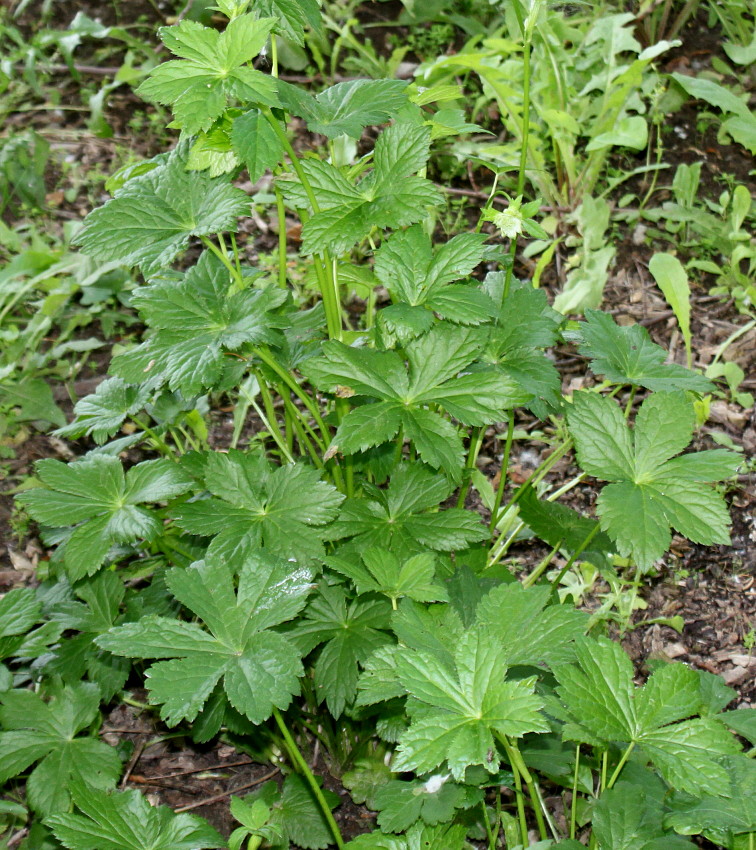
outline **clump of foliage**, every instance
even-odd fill
[[[48,582],[0,599],[0,779],[27,778],[27,802],[47,840],[75,850],[249,847],[443,849],[528,846],[534,828],[542,848],[617,848],[694,847],[685,836],[700,833],[734,850],[754,841],[755,765],[737,736],[756,744],[753,711],[724,711],[735,694],[717,679],[679,664],[659,664],[641,687],[622,647],[590,629],[587,615],[558,600],[559,580],[578,558],[592,559],[609,573],[621,560],[640,577],[669,549],[672,529],[700,544],[728,543],[727,507],[716,485],[734,475],[739,458],[725,449],[690,453],[696,397],[712,388],[707,378],[671,363],[642,327],[622,328],[600,310],[571,325],[549,306],[544,292],[514,277],[512,258],[519,232],[538,233],[534,203],[511,202],[508,255],[480,232],[487,206],[476,229],[436,243],[433,223],[445,197],[429,177],[444,87],[423,90],[394,80],[340,82],[316,97],[252,66],[265,45],[321,25],[315,3],[218,3],[229,24],[221,31],[187,19],[160,32],[171,59],[156,67],[139,88],[145,97],[171,107],[180,137],[176,148],[120,173],[113,198],[89,216],[76,241],[94,259],[138,267],[145,280],[132,297],[149,331],[144,341],[116,354],[110,379],[79,403],[67,436],[91,436],[97,446],[76,462],[41,461],[37,485],[18,497],[55,549]],[[123,688],[132,666],[165,724],[207,742],[219,734],[274,739],[293,769],[281,787],[268,783],[231,807],[240,825],[227,844],[204,820],[150,805],[136,791],[115,791],[122,754],[81,734],[98,723],[98,706]],[[272,276],[249,265],[238,234],[251,202],[235,178],[255,179],[272,170],[279,225],[278,267]],[[324,791],[301,752],[308,730],[317,730],[332,765],[356,799],[378,813],[378,830],[345,843],[332,812],[339,799]],[[253,405],[264,428],[251,447],[212,451],[197,424],[207,394],[226,397],[243,418]],[[583,474],[604,482],[594,520],[545,497],[543,476],[572,447]],[[558,434],[547,457],[526,482],[508,491],[508,471],[518,410],[540,419]],[[551,547],[551,556],[521,582],[500,567],[516,516]],[[565,397],[549,350],[568,340],[584,358],[595,385]],[[289,285],[285,211],[301,221],[301,258],[320,293],[313,305]],[[500,482],[495,493],[475,468],[486,429],[505,422]],[[335,144],[384,123],[371,152],[340,164]],[[328,151],[296,152],[286,129],[292,116],[326,139]],[[357,278],[372,293],[359,320],[344,315],[344,291]],[[544,787],[567,790],[561,827],[545,802]],[[126,466],[119,454],[130,446],[159,456]],[[488,505],[489,522],[466,504],[473,486]],[[552,578],[545,571],[559,554],[566,565]],[[376,308],[374,289],[381,283],[389,300]]]

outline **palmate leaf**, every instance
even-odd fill
[[[284,779],[282,791],[275,781],[266,782],[244,799],[247,804],[263,803],[271,811],[268,823],[281,837],[280,841],[276,839],[270,840],[271,846],[276,850],[287,850],[293,845],[308,850],[323,850],[332,844],[333,835],[321,809],[302,778],[294,773]],[[339,796],[328,790],[323,788],[323,796],[331,810],[341,803]]]
[[[559,682],[558,693],[568,713],[563,735],[568,739],[581,741],[597,746],[634,744],[652,761],[666,781],[674,788],[693,794],[721,792],[728,782],[727,772],[720,762],[722,756],[734,754],[740,749],[736,740],[718,719],[706,717],[690,719],[698,713],[701,702],[699,676],[683,664],[670,664],[655,671],[642,688],[636,689],[633,683],[634,670],[631,661],[622,648],[610,640],[581,638],[577,643],[577,665],[557,667],[555,674]]]
[[[277,18],[273,31],[300,46],[304,44],[305,27],[309,26],[314,33],[322,33],[323,28],[319,4],[317,0],[255,0],[255,10],[259,16]]]
[[[527,486],[518,500],[518,506],[521,518],[536,535],[551,546],[559,546],[573,552],[580,548],[591,534],[595,535],[580,556],[585,560],[593,559],[599,563],[606,563],[606,554],[614,549],[607,535],[601,532],[595,533],[596,520],[582,516],[571,508],[556,502],[538,499],[532,487]]]
[[[130,385],[117,377],[112,377],[101,382],[93,393],[79,400],[74,408],[75,417],[74,421],[56,431],[55,435],[71,438],[77,438],[84,435],[91,436],[97,445],[101,445],[118,431],[126,419],[142,410],[150,397],[151,391],[148,385]]]
[[[126,682],[131,666],[128,661],[101,650],[94,643],[94,639],[111,628],[120,617],[120,607],[125,595],[125,588],[122,580],[115,572],[103,571],[90,580],[77,582],[74,592],[80,601],[69,598],[52,606],[48,616],[65,630],[75,630],[79,633],[69,637],[53,650],[51,659],[46,663],[44,669],[46,674],[60,675],[64,682],[75,683],[82,680],[88,673],[90,680],[98,685],[104,702],[109,701]]]
[[[132,302],[152,330],[152,335],[135,348],[113,358],[111,371],[125,380],[134,383],[149,379],[153,386],[167,384],[171,390],[180,390],[187,399],[219,383],[225,364],[227,351],[237,351],[246,344],[281,343],[283,339],[278,329],[285,325],[285,319],[273,313],[286,299],[286,293],[279,288],[232,290],[228,272],[217,257],[206,251],[180,281],[162,281],[137,290]]]
[[[309,198],[301,184],[286,180],[280,182],[288,202],[299,209],[311,209],[312,215],[302,229],[302,250],[307,255],[328,249],[335,254],[342,253],[367,236],[373,227],[394,228],[414,224],[426,216],[428,207],[441,203],[441,196],[433,184],[425,178],[414,176],[428,161],[430,146],[430,131],[421,125],[393,124],[380,135],[375,146],[372,171],[355,186],[334,166],[321,160],[303,159],[301,165],[313,190],[318,210],[312,210]]]
[[[457,281],[468,276],[484,257],[486,235],[471,233],[459,234],[434,251],[429,237],[422,226],[417,225],[390,236],[376,253],[375,274],[391,294],[393,305],[380,311],[378,318],[383,328],[403,342],[418,336],[434,323],[434,313],[447,320],[466,325],[478,325],[493,318],[495,309],[492,299],[475,284],[453,284]]]
[[[476,608],[476,623],[501,645],[503,656],[508,666],[521,665],[550,665],[563,662],[574,657],[574,641],[583,635],[588,625],[588,616],[572,607],[549,603],[550,591],[548,587],[524,588],[518,581],[500,585],[489,592]]]
[[[674,794],[670,803],[671,812],[665,820],[666,825],[686,834],[703,833],[716,842],[730,847],[730,836],[747,833],[756,833],[756,807],[752,804],[756,798],[756,762],[742,755],[724,757],[721,762],[728,776],[727,782],[718,789],[718,794],[693,795],[678,792]]]
[[[176,815],[166,806],[152,806],[143,794],[133,789],[115,793],[99,791],[82,781],[73,787],[73,798],[79,814],[56,813],[46,820],[59,842],[71,850],[203,850],[215,850],[226,845],[214,828],[200,817],[185,813]]]
[[[664,554],[670,543],[670,526],[693,541],[702,544],[729,543],[729,518],[724,501],[711,487],[701,485],[730,477],[738,465],[737,455],[724,450],[706,451],[674,457],[690,443],[694,420],[693,407],[682,392],[658,392],[646,399],[637,414],[634,431],[630,431],[616,403],[593,393],[578,392],[568,413],[569,428],[575,442],[579,464],[588,474],[611,483],[601,491],[597,505],[602,527],[616,544],[621,555],[631,557],[641,569],[647,569]]]
[[[12,589],[0,597],[0,640],[21,635],[27,632],[39,621],[42,608],[41,603],[37,600],[35,592],[32,588],[25,587]]]
[[[454,668],[446,665],[435,655],[427,652],[403,650],[396,657],[397,679],[410,697],[406,707],[411,720],[409,729],[402,735],[392,767],[397,772],[412,770],[426,774],[446,761],[453,776],[461,781],[468,766],[481,765],[494,774],[499,768],[498,760],[490,755],[497,749],[495,735],[519,737],[529,732],[548,731],[548,723],[541,713],[542,701],[534,692],[535,678],[506,681],[507,664],[504,649],[485,629],[474,628],[462,636],[454,656]]]
[[[595,806],[592,827],[598,841],[599,850],[678,850],[693,849],[695,845],[663,828],[664,808],[662,798],[640,786],[622,781],[610,790],[603,792]]]
[[[347,135],[358,141],[365,127],[384,123],[392,118],[408,103],[405,91],[407,81],[386,79],[376,80],[358,79],[336,84],[313,96],[303,88],[282,82],[278,84],[279,99],[286,110],[306,121],[309,130],[332,139],[340,135]]]
[[[701,393],[710,392],[714,385],[707,379],[680,365],[665,363],[667,352],[661,347],[652,342],[646,328],[638,324],[624,327],[617,325],[613,318],[603,311],[587,309],[585,313],[586,321],[579,326],[582,342],[579,348],[580,353],[590,358],[592,370],[613,383],[640,386],[655,391],[689,390]]]
[[[153,664],[146,672],[150,703],[161,706],[161,717],[170,725],[195,718],[220,680],[232,707],[258,725],[270,716],[274,707],[285,709],[299,688],[298,678],[304,673],[298,649],[287,638],[270,628],[294,617],[305,604],[311,585],[312,574],[307,568],[251,551],[242,562],[236,592],[231,570],[217,558],[196,562],[190,568],[169,570],[166,581],[169,589],[175,598],[198,616],[205,626],[152,615],[113,628],[96,639],[97,645],[117,655],[129,657],[171,659]]]
[[[451,493],[452,486],[444,476],[435,474],[419,464],[397,468],[386,491],[375,491],[370,498],[346,500],[336,521],[326,531],[326,540],[353,539],[348,546],[349,551],[363,551],[367,548],[378,546],[388,549],[401,558],[427,550],[444,551],[467,548],[470,544],[486,538],[487,533],[477,514],[461,509],[435,510]]]
[[[51,459],[39,461],[36,468],[44,487],[26,491],[17,497],[27,508],[32,517],[44,525],[60,528],[75,526],[63,546],[64,563],[70,579],[75,580],[95,573],[103,564],[112,545],[116,543],[131,543],[139,539],[152,539],[162,531],[162,523],[155,513],[140,505],[165,500],[189,490],[193,482],[176,464],[168,460],[150,460],[134,466],[125,475],[120,459],[99,454],[89,459],[67,464]]]
[[[322,558],[326,526],[335,518],[344,497],[331,485],[322,481],[318,471],[302,464],[292,464],[272,469],[262,454],[231,450],[226,453],[209,452],[204,455],[203,481],[212,498],[186,502],[173,510],[173,515],[179,527],[199,536],[214,536],[207,551],[211,555],[219,555],[233,562],[238,552],[249,546],[256,548],[262,546],[273,555],[301,559]]]
[[[384,600],[356,600],[349,603],[341,587],[321,584],[318,595],[310,602],[303,617],[291,630],[292,637],[304,654],[309,653],[314,647],[323,644],[314,667],[315,684],[319,701],[325,700],[332,715],[337,718],[355,698],[359,668],[374,651],[390,642],[387,632],[389,625],[389,607]]]
[[[421,602],[448,601],[448,594],[445,587],[435,582],[436,559],[434,553],[421,553],[402,562],[390,551],[377,547],[366,550],[362,555],[363,566],[354,560],[345,558],[333,557],[326,561],[331,568],[345,575],[353,581],[358,594],[374,592],[387,596],[395,607],[398,599],[406,597]]]
[[[479,803],[483,797],[483,792],[479,789],[469,786],[460,785],[450,780],[450,775],[436,774],[425,780],[417,779],[408,781],[393,779],[382,786],[376,794],[375,805],[379,812],[378,823],[383,832],[401,832],[407,829],[420,819],[426,824],[433,825],[451,821],[457,810],[469,808]]]
[[[226,231],[236,231],[238,217],[249,212],[249,198],[244,192],[230,185],[227,178],[211,178],[203,172],[187,171],[188,142],[181,142],[168,156],[162,155],[155,158],[156,167],[131,179],[103,206],[90,213],[74,241],[87,253],[98,259],[121,262],[128,265],[139,265],[146,278],[167,266],[188,246],[191,237],[198,237]]]
[[[486,341],[485,332],[444,323],[436,325],[426,334],[404,346],[409,369],[397,353],[353,348],[336,341],[324,343],[322,356],[310,359],[301,370],[319,389],[334,393],[350,393],[375,399],[380,403],[357,408],[344,417],[333,440],[332,449],[349,454],[379,445],[393,438],[400,429],[414,442],[422,459],[435,468],[443,468],[455,481],[459,477],[463,454],[462,442],[454,427],[428,406],[438,405],[467,426],[488,424],[504,419],[504,410],[528,400],[530,396],[503,375],[490,371],[462,374],[481,354]]]
[[[121,760],[115,749],[86,735],[76,737],[93,722],[99,711],[100,693],[95,684],[80,683],[72,686],[54,686],[49,704],[32,691],[16,689],[2,694],[0,710],[0,766],[0,784],[38,763],[27,779],[27,798],[32,809],[44,815],[68,808],[70,803],[69,789],[73,782],[85,779],[98,788],[112,788],[120,773]]]
[[[207,130],[232,102],[259,103],[270,106],[279,106],[275,79],[251,68],[247,65],[263,48],[276,22],[276,18],[259,18],[251,13],[234,18],[222,33],[191,20],[185,20],[176,26],[161,28],[159,32],[162,41],[173,54],[182,58],[157,65],[138,89],[138,94],[148,100],[172,106],[176,124],[189,134]]]

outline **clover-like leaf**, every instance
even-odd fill
[[[190,135],[206,129],[234,102],[261,103],[270,106],[278,105],[275,79],[250,67],[248,63],[262,50],[276,22],[276,18],[258,18],[254,13],[237,16],[223,32],[186,19],[176,26],[160,28],[160,37],[168,49],[181,59],[165,62],[154,68],[138,89],[138,93],[148,100],[172,106],[177,125]]]
[[[299,688],[298,678],[304,673],[297,647],[271,628],[294,617],[305,604],[311,585],[312,574],[307,568],[251,551],[242,563],[236,592],[231,570],[217,558],[196,562],[190,568],[169,570],[166,582],[175,599],[197,615],[204,625],[151,615],[116,627],[96,639],[97,645],[115,654],[128,657],[170,659],[153,664],[146,672],[150,703],[161,706],[161,717],[170,725],[195,718],[220,680],[232,707],[258,725],[270,716],[274,708],[285,709]]]
[[[26,788],[27,798],[32,808],[44,815],[67,809],[70,803],[70,788],[73,782],[85,780],[98,788],[112,788],[120,773],[121,760],[115,749],[88,735],[79,735],[93,722],[99,711],[100,693],[96,685],[89,683],[81,683],[71,686],[54,686],[49,703],[31,691],[18,689],[0,695],[0,752],[0,784],[25,771],[38,761],[28,778]]]
[[[281,343],[283,338],[278,330],[286,322],[273,311],[285,301],[286,293],[277,287],[233,291],[227,270],[218,259],[207,251],[179,282],[166,280],[141,288],[132,300],[152,330],[152,335],[138,346],[114,358],[111,371],[133,384],[150,379],[152,385],[167,384],[173,391],[178,389],[188,398],[219,382],[227,359],[226,352],[237,351],[246,344]]]
[[[578,462],[588,474],[611,483],[601,491],[597,505],[602,528],[614,541],[620,554],[631,557],[645,571],[666,551],[671,542],[670,527],[699,544],[729,543],[729,518],[724,501],[711,487],[704,485],[732,476],[738,464],[737,456],[727,450],[711,450],[675,457],[690,443],[694,420],[693,407],[682,392],[657,392],[644,401],[636,417],[634,432],[629,429],[617,404],[594,393],[578,392],[568,413],[569,429],[575,441]]]
[[[208,453],[204,459],[204,483],[213,498],[185,502],[173,511],[177,524],[188,532],[202,536],[213,536],[208,553],[221,555],[232,562],[240,548],[262,546],[275,556],[309,559],[322,557],[327,525],[335,518],[344,497],[331,485],[321,480],[319,472],[300,463],[272,468],[263,455],[232,450],[227,453]]]
[[[17,497],[39,523],[57,528],[74,526],[64,545],[64,562],[71,580],[77,580],[86,575],[93,575],[103,564],[112,545],[116,543],[132,543],[139,539],[152,540],[162,529],[162,523],[155,513],[141,505],[162,501],[182,493],[191,487],[192,481],[175,463],[164,459],[147,461],[132,467],[126,474],[118,457],[99,455],[67,465],[54,459],[45,459],[37,463],[37,474],[45,487],[28,490]]]
[[[578,665],[559,666],[555,672],[559,682],[558,693],[568,712],[563,734],[568,738],[603,747],[610,743],[639,747],[672,787],[693,794],[705,793],[716,794],[729,783],[727,772],[721,763],[721,757],[737,753],[739,749],[736,739],[717,718],[696,716],[701,703],[699,679],[695,672],[681,664],[671,664],[656,670],[642,688],[634,688],[632,663],[622,648],[611,640],[580,638],[576,647]]]

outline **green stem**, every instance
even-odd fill
[[[239,276],[239,278],[243,280],[241,265],[240,253],[239,251],[235,233],[231,231],[230,236],[234,261],[234,265]]]
[[[636,394],[637,390],[637,386],[632,386],[630,392],[626,406],[624,412],[624,416],[626,420],[628,419],[631,411]]]
[[[625,750],[606,787],[606,791],[613,787],[629,757],[633,751],[635,746],[635,742],[631,742]]]
[[[509,411],[508,420],[507,433],[500,471],[500,479],[491,516],[491,521],[489,527],[489,533],[493,534],[500,518],[499,513],[507,480],[507,476],[514,431],[514,415],[513,411]]]
[[[574,773],[573,778],[571,807],[570,818],[570,828],[569,837],[574,840],[576,836],[577,799],[579,776],[580,750],[580,743],[576,748],[576,756]]]
[[[457,502],[457,507],[460,508],[464,507],[465,500],[470,488],[472,472],[476,469],[476,461],[481,447],[484,431],[483,426],[478,426],[472,432],[469,443],[467,460],[463,472],[463,481],[461,485]]]
[[[564,541],[561,538],[557,543],[535,568],[522,582],[523,587],[527,588],[536,583],[536,582],[545,571]]]
[[[281,367],[266,347],[261,347],[255,350],[260,360],[279,376],[287,387],[300,399],[313,417],[323,436],[325,445],[330,443],[331,435],[321,416],[317,405],[303,389],[287,370]]]
[[[494,175],[494,180],[488,197],[482,209],[474,232],[479,233],[482,227],[485,213],[491,208],[498,187],[499,175],[497,171]]]
[[[270,40],[271,42],[271,75],[277,78],[279,73],[278,68],[278,54],[277,43],[275,34],[271,34]]]
[[[278,186],[274,186],[278,219],[278,283],[281,288],[286,288],[287,284],[287,239],[285,217],[285,209],[282,194]]]
[[[507,736],[499,734],[497,736],[503,745],[506,752],[515,776],[522,779],[526,784],[534,811],[541,839],[546,840],[548,835],[543,815],[543,806],[540,794],[531,774],[526,766],[518,747],[516,743],[509,740]],[[524,846],[527,846],[527,828],[525,828],[524,837]],[[521,817],[521,825],[525,818]]]
[[[325,253],[321,256],[315,254],[314,259],[326,315],[329,337],[333,339],[341,339],[342,335],[340,305],[330,257]],[[269,107],[262,106],[261,110],[290,158],[292,166],[303,187],[312,208],[313,214],[320,212],[320,208],[310,182],[293,147],[280,123],[275,117]]]
[[[284,397],[285,408],[293,429],[296,433],[297,439],[300,446],[300,454],[308,453],[316,467],[321,469],[325,466],[321,457],[313,446],[305,431],[304,424],[295,407],[289,399]]]
[[[573,565],[578,558],[591,542],[601,528],[597,521],[593,528],[584,539],[575,551],[573,552],[565,565],[551,584],[551,597],[556,597],[559,585],[562,579]]]
[[[175,451],[150,427],[135,416],[130,416],[131,420],[155,442],[157,448],[164,454],[168,456],[172,456],[175,455]]]
[[[481,800],[484,823],[488,840],[488,850],[495,850],[496,839],[492,829],[485,800],[486,799]]]
[[[281,431],[277,421],[272,396],[266,382],[262,376],[258,374],[258,383],[265,410],[265,415],[260,417],[262,420],[274,441],[283,455],[289,463],[293,463],[294,459],[288,450],[285,438]],[[259,407],[255,404],[256,410],[259,416],[261,413]]]
[[[516,0],[512,5],[523,35],[523,112],[521,128],[522,142],[518,171],[517,188],[518,195],[522,195],[524,191],[528,152],[530,125],[530,105],[531,63],[532,31],[526,27],[519,4]],[[507,268],[503,290],[503,299],[507,298],[509,294],[517,248],[517,237],[513,236],[510,247],[510,262]]]
[[[241,275],[229,260],[227,255],[206,236],[200,238],[205,247],[213,253],[221,262],[226,268],[235,284],[238,288],[242,288],[243,282]]]
[[[273,716],[282,735],[291,759],[308,784],[332,833],[336,845],[339,850],[344,850],[345,845],[340,831],[321,789],[307,763],[296,744],[278,708],[273,707]]]

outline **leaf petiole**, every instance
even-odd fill
[[[283,737],[289,755],[299,772],[303,775],[313,794],[333,835],[336,846],[340,850],[344,850],[345,845],[340,830],[318,783],[296,744],[278,708],[273,706],[273,716]]]

